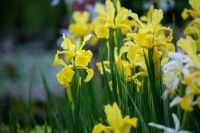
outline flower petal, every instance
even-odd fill
[[[107,120],[111,127],[113,127],[115,129],[119,129],[119,127],[121,127],[123,123],[122,123],[123,121],[121,112],[119,108],[115,102],[113,105],[114,106],[108,105],[105,106],[105,111]]]
[[[91,54],[93,53],[89,50],[85,51],[81,51],[80,54],[79,52],[75,58],[75,65],[77,66],[81,66],[85,67],[89,65],[88,64],[91,60],[93,54]]]
[[[109,29],[106,27],[102,25],[98,26],[97,27],[95,30],[95,34],[97,35],[97,38],[104,38],[108,39],[109,37]]]
[[[87,75],[86,79],[83,81],[86,82],[90,81],[93,76],[94,72],[93,69],[86,69]]]
[[[92,133],[100,133],[104,130],[105,126],[100,123],[100,124],[95,125],[92,131]]]

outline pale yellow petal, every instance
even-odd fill
[[[100,133],[104,130],[105,126],[100,123],[100,124],[95,125],[92,131],[92,133]]]
[[[53,66],[62,65],[62,66],[66,66],[66,63],[61,59],[59,59],[59,55],[60,51],[57,51],[57,52],[54,58]]]
[[[127,79],[130,75],[131,77],[131,70],[130,65],[123,65],[124,69],[124,75]]]
[[[96,12],[100,14],[98,15],[102,14],[105,14],[105,9],[103,5],[98,3],[94,5],[96,6],[94,7]]]
[[[87,75],[86,79],[83,81],[86,82],[90,81],[94,74],[94,73],[93,69],[86,69]]]
[[[135,13],[132,13],[128,15],[132,18],[133,18],[134,21],[137,22],[138,26],[140,27],[144,27],[144,25],[140,20],[138,17],[139,16]]]
[[[131,118],[130,120],[129,116],[126,116],[123,120],[124,123],[132,126],[135,128],[137,127],[137,125],[138,119],[136,118]]]
[[[61,47],[66,50],[68,49],[69,50],[70,49],[70,45],[72,45],[71,42],[72,41],[67,38],[66,37],[63,33],[63,37],[61,38],[63,38],[63,42],[61,43]]]
[[[78,11],[75,11],[73,14],[73,18],[76,23],[86,23],[89,19],[89,12],[87,11],[82,12]]]
[[[85,42],[89,40],[92,36],[92,34],[87,34],[89,35],[84,36],[84,40],[82,41],[86,41]]]
[[[162,57],[161,63],[161,67],[169,61],[169,57],[164,57],[163,59]]]
[[[199,11],[200,9],[200,0],[189,0],[189,3],[191,6],[195,11]]]
[[[84,37],[84,38],[80,48],[80,50],[84,47],[87,41],[91,39],[92,35],[93,34],[89,34],[85,36]]]
[[[76,23],[71,23],[69,26],[69,30],[74,34],[78,36],[81,36],[82,37],[90,33],[89,25],[86,23],[80,23],[82,24]]]
[[[196,49],[195,41],[189,36],[187,36],[186,39],[181,38],[177,43],[177,45],[183,49],[190,57],[194,57],[192,56],[196,55],[197,47]]]
[[[184,21],[185,20],[189,17],[187,10],[188,9],[184,9],[182,13],[181,14],[181,15]]]
[[[147,13],[147,17],[151,17],[153,13],[155,8],[153,4],[152,4],[149,9]]]
[[[106,27],[102,25],[98,26],[97,27],[95,30],[95,34],[97,35],[97,38],[104,38],[108,39],[109,37],[109,29]]]
[[[155,9],[152,16],[152,20],[153,30],[154,33],[157,29],[158,25],[159,25],[161,20],[162,20],[163,16],[163,13],[161,9],[157,10],[158,9]]]
[[[189,36],[187,36],[186,39],[181,38],[177,43],[177,45],[183,49],[187,54],[189,57],[193,59],[194,63],[198,66],[200,66],[200,61],[197,55],[197,47],[194,40]]]
[[[138,47],[135,45],[131,47],[130,48],[127,54],[127,58],[128,58],[130,62],[134,62],[135,58],[135,56],[137,52]]]
[[[63,78],[66,82],[71,82],[74,74],[75,73],[72,69],[68,67],[64,67],[62,70],[62,74]]]
[[[119,127],[121,127],[123,123],[122,122],[123,119],[122,118],[121,112],[119,108],[115,102],[113,105],[114,106],[106,105],[105,108],[104,112],[105,110],[107,120],[111,127],[113,127],[115,129],[119,129]]]
[[[84,67],[88,66],[88,64],[91,60],[93,54],[92,53],[90,50],[86,50],[88,51],[83,51],[77,54],[75,58],[75,65],[78,66],[84,66]]]
[[[180,103],[180,104],[183,110],[184,109],[186,111],[193,111],[193,107],[191,105],[191,99],[189,95],[187,95],[183,97]]]
[[[56,76],[58,82],[63,85],[64,83],[63,79],[62,72],[59,72]]]
[[[113,23],[115,15],[115,9],[114,4],[110,1],[112,0],[106,0],[105,5],[106,3],[107,15],[107,19],[108,23]]]
[[[72,102],[73,100],[72,94],[70,86],[66,87],[65,87],[69,101]]]

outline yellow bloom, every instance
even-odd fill
[[[187,93],[192,94],[199,94],[200,96],[200,87],[197,86],[199,85],[194,83],[196,82],[193,82],[192,78],[196,79],[195,78],[197,77],[194,76],[193,78],[193,76],[196,72],[193,73],[189,75],[185,76],[185,83],[192,89]],[[200,73],[197,72],[199,75]]]
[[[73,76],[75,72],[70,68],[68,67],[64,67],[61,72],[59,72],[56,76],[59,83],[63,85],[67,92],[68,97],[70,102],[72,102],[72,96],[70,86],[70,84],[72,80]]]
[[[162,20],[163,17],[163,13],[161,9],[158,9],[160,10],[155,9],[152,15],[152,30],[154,34],[157,30],[161,20]]]
[[[183,49],[187,54],[191,59],[192,57],[192,59],[198,68],[199,66],[200,68],[200,59],[197,54],[197,48],[194,40],[189,36],[187,36],[186,39],[181,38],[177,43],[177,45]]]
[[[106,126],[105,126],[100,123],[100,124],[95,125],[93,129],[92,133],[101,133],[101,132],[106,130]]]
[[[90,12],[84,11],[82,13],[78,11],[77,11],[73,13],[73,18],[76,23],[87,23],[89,19],[90,16],[89,13]]]
[[[191,5],[192,9],[187,9],[185,8],[182,13],[182,15],[181,13],[183,19],[185,20],[186,19],[190,16],[194,17],[193,18],[193,19],[187,26],[184,31],[184,34],[189,35],[193,35],[194,38],[196,42],[197,50],[199,53],[200,51],[200,0],[189,0],[189,4]]]
[[[57,52],[54,59],[53,66],[62,65],[62,66],[66,66],[65,62],[61,59],[60,60],[58,56],[60,52],[61,51],[57,51]]]
[[[91,60],[93,54],[92,53],[90,50],[84,51],[86,50],[82,50],[87,41],[91,38],[92,35],[90,34],[83,38],[83,41],[80,47],[76,48],[74,44],[72,44],[70,40],[65,37],[65,35],[63,35],[63,42],[61,43],[61,47],[65,50],[61,51],[57,51],[57,53],[56,53],[53,65],[55,66],[57,65],[61,65],[64,67],[56,76],[59,83],[63,85],[67,92],[69,99],[69,101],[72,101],[72,97],[70,85],[75,72],[74,69],[79,70],[77,69],[82,69],[86,70],[87,74],[86,78],[85,78],[84,82],[86,82],[90,81],[93,76],[94,73],[92,69],[88,68],[88,65]],[[59,58],[59,55],[64,55],[66,60],[66,63],[65,60]],[[80,76],[78,82],[79,86],[81,84],[80,81]]]
[[[163,17],[163,13],[162,10],[159,10],[155,9],[152,14],[152,15],[147,17],[147,21],[146,24],[139,20],[137,16],[133,16],[132,18],[138,23],[138,31],[137,33],[129,34],[129,39],[131,35],[134,40],[134,42],[140,46],[141,47],[145,48],[150,49],[154,47],[165,46],[163,49],[161,49],[166,51],[166,48],[164,48],[168,46],[165,45],[169,44],[170,40],[171,42],[173,37],[172,34],[172,29],[165,27],[161,25],[160,24],[161,21]],[[166,37],[165,32],[169,32],[169,35],[167,36]]]
[[[111,106],[112,105],[106,105],[105,108],[104,112],[105,110],[107,120],[110,126],[105,126],[101,124],[98,124],[94,126],[92,133],[101,133],[102,131],[106,132],[121,133],[129,133],[132,125],[134,127],[136,128],[137,126],[137,120],[139,119],[135,118],[131,118],[128,116],[126,116],[123,118],[120,110],[116,103],[115,103]]]
[[[124,75],[121,76],[125,76],[126,81],[131,75],[131,66],[128,61],[122,59],[122,55],[125,53],[127,53],[128,49],[128,47],[126,46],[122,47],[121,48],[118,56],[117,49],[115,49],[114,55],[115,57],[115,61],[119,74],[122,74],[122,71]],[[107,59],[106,61],[103,61],[103,65],[102,67],[102,63],[101,62],[97,62],[96,65],[98,69],[99,70],[101,75],[103,75],[103,68],[104,66],[105,72],[111,73],[110,72],[110,63]]]
[[[97,24],[97,26],[95,32],[98,38],[108,38],[109,36],[109,30],[112,29],[118,29],[116,28],[122,29],[127,32],[127,31],[131,31],[132,21],[129,20],[128,17],[132,17],[136,18],[137,15],[132,13],[132,12],[126,9],[121,7],[119,0],[117,0],[117,11],[116,10],[113,3],[112,4],[111,0],[106,0],[105,5],[106,3],[106,9],[104,9],[101,5],[97,4],[95,7],[95,9],[99,14],[99,16],[98,17],[94,19]],[[115,16],[115,12],[117,12],[117,13]]]
[[[88,22],[89,20],[89,16],[90,18],[89,12],[86,11],[82,12],[77,11],[73,13],[73,15],[74,23],[70,24],[69,26],[69,30],[76,35],[79,36],[83,37],[84,36],[90,33],[90,31],[89,27],[90,27]]]
[[[196,84],[194,83],[196,82],[193,82],[196,77],[194,77],[200,75],[200,73],[199,72],[195,72],[191,74],[186,76],[185,77],[184,82],[185,80],[186,85],[188,85],[185,92],[185,95],[182,97],[177,96],[177,97],[173,99],[173,100],[170,104],[171,108],[172,107],[177,104],[180,104],[181,108],[186,111],[193,111],[193,106],[195,105],[199,106],[199,101],[200,91],[200,87]],[[196,95],[197,95],[197,98],[193,97]]]
[[[187,8],[186,10],[185,8],[181,14],[182,17],[185,21],[189,16],[187,10],[188,12]]]
[[[75,72],[70,68],[68,67],[64,67],[61,72],[58,73],[57,76],[56,76],[60,84],[63,84],[64,86],[68,86],[68,85],[72,80],[73,76]]]
[[[193,111],[193,107],[191,105],[191,101],[192,101],[190,96],[188,95],[187,95],[183,97],[180,103],[180,104],[182,108],[183,109],[187,111]]]
[[[92,56],[92,52],[89,50],[85,51],[81,51],[79,54],[78,52],[75,58],[75,64],[77,67],[80,66],[85,66],[83,67],[88,66],[88,64],[91,60]]]
[[[189,16],[190,15],[194,18],[200,17],[200,0],[189,0],[189,4],[190,4],[193,10],[189,9],[187,9],[185,8],[181,15],[182,15],[183,19],[187,19]]]
[[[102,25],[98,26],[97,27],[95,30],[95,34],[96,34],[98,38],[104,38],[108,39],[109,37],[109,29],[106,27]]]
[[[74,52],[75,50],[75,45],[70,42],[72,41],[68,39],[68,37],[67,39],[63,33],[63,37],[61,38],[63,38],[63,42],[61,43],[61,47],[65,50],[70,50],[68,51]]]
[[[73,22],[71,25],[70,23],[69,29],[72,33],[78,36],[82,36],[81,37],[89,33],[88,26],[87,24],[80,24],[76,23],[74,24]]]
[[[106,13],[104,6],[101,4],[98,3],[94,5],[96,6],[94,7],[96,12],[101,16],[104,16]]]
[[[178,104],[180,104],[181,108],[185,110],[186,111],[193,111],[193,107],[191,105],[191,101],[192,103],[191,97],[188,95],[183,96],[185,97],[181,97],[177,96],[174,98],[170,104],[170,107],[172,107]]]
[[[149,9],[147,13],[147,17],[151,17],[153,13],[155,8],[153,4],[152,4]]]
[[[103,61],[103,63],[105,71],[106,72],[110,73],[110,69],[109,68],[110,66],[109,61]],[[101,75],[105,74],[103,72],[103,67],[101,62],[97,62],[96,65],[98,69],[99,70]]]
[[[143,71],[147,72],[146,64],[145,61],[143,53],[143,50],[139,47],[136,45],[131,45],[129,50],[127,54],[127,57],[131,65],[131,67],[136,68],[138,66],[142,68],[143,70]],[[148,56],[148,54],[145,55]],[[146,51],[145,49],[144,51]]]

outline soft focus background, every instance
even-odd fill
[[[55,96],[62,96],[64,91],[61,85],[58,84],[55,76],[60,69],[57,67],[53,67],[52,65],[56,51],[59,47],[59,43],[58,39],[64,30],[67,29],[70,22],[71,14],[74,10],[80,10],[91,9],[95,2],[103,2],[105,1],[85,0],[59,0],[61,1],[55,0],[54,1],[48,0],[1,0],[0,5],[0,46],[0,110],[0,120],[2,120],[7,106],[7,98],[10,97],[14,100],[21,99],[28,100],[29,96],[29,90],[31,87],[32,91],[31,96],[34,102],[43,103],[47,99],[41,77],[42,74],[46,79],[51,91],[52,91]],[[176,33],[175,40],[177,36],[181,36],[182,27],[188,22],[183,22],[183,21],[180,15],[183,9],[189,5],[187,0],[146,0],[121,0],[122,6],[126,7],[139,14],[140,16],[146,12],[151,3],[156,3],[157,8],[161,7],[165,11],[163,23],[172,27]]]

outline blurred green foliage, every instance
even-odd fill
[[[59,4],[58,6],[54,7],[50,6],[50,0],[1,0],[0,8],[1,10],[0,14],[1,18],[0,24],[0,28],[5,30],[15,28],[20,29],[18,28],[26,29],[34,31],[40,30],[48,28],[56,28],[59,22],[59,18],[65,13],[65,5],[63,4]]]
[[[0,25],[0,29],[5,29],[3,30],[15,28],[20,29],[18,28],[27,29],[32,31],[43,30],[41,29],[52,28],[58,28],[59,24],[59,19],[60,19],[65,16],[66,16],[66,5],[65,5],[63,0],[61,0],[60,4],[54,7],[50,6],[51,0],[16,0],[1,0],[0,8],[1,10],[0,14],[1,18]],[[176,23],[178,26],[182,26],[183,22],[180,16],[181,13],[184,7],[188,7],[188,1],[186,0],[181,1],[179,0],[175,0],[175,6],[174,8],[170,10],[165,14],[166,16],[164,21],[168,23],[172,23],[172,18],[174,13],[176,19]],[[141,16],[142,15],[146,12],[142,7],[145,2],[148,2],[148,0],[121,0],[122,6],[127,7]]]

